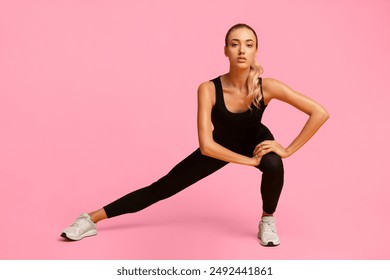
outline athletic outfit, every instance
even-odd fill
[[[199,147],[191,154],[177,165],[166,175],[150,185],[132,192],[105,206],[104,209],[109,219],[126,213],[133,213],[141,210],[159,201],[167,198],[177,193],[228,164],[227,162],[201,154]],[[264,96],[261,100],[260,109],[252,104],[251,109],[240,113],[233,113],[229,111],[225,104],[220,76],[212,80],[216,90],[216,102],[212,110],[211,117],[214,128],[213,134],[214,141],[233,151],[247,156],[252,157],[256,145],[265,140],[275,140],[268,128],[261,123],[261,119],[266,106],[264,102]],[[260,163],[256,168],[262,171],[261,192],[263,203],[263,209],[266,213],[271,214],[275,211],[283,185],[284,173],[282,159],[276,154],[272,152],[263,156]],[[262,97],[262,81],[260,77],[259,81]]]

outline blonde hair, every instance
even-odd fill
[[[260,108],[260,101],[262,98],[260,86],[259,81],[259,77],[263,72],[263,68],[258,64],[255,59],[253,63],[250,67],[250,70],[247,82],[248,93],[247,100],[247,105],[250,110],[252,104],[258,108]],[[226,34],[225,39],[225,46],[228,46],[228,38],[231,32],[237,29],[242,28],[246,28],[250,30],[254,33],[256,40],[256,51],[258,48],[258,38],[256,33],[253,28],[248,25],[243,23],[239,23],[231,27]]]

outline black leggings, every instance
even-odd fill
[[[166,175],[150,185],[132,192],[124,196],[104,207],[105,212],[109,218],[121,215],[127,213],[133,213],[141,210],[159,201],[167,198],[177,193],[228,164],[227,162],[207,156],[201,154],[199,148],[178,164]],[[261,160],[260,164],[256,168],[263,172],[261,186],[261,192],[263,203],[263,210],[269,214],[273,214],[276,208],[283,187],[284,173],[283,164],[281,159],[276,153],[267,153]]]

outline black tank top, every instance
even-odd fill
[[[243,146],[253,145],[261,134],[269,131],[261,122],[262,116],[266,107],[264,100],[262,89],[262,80],[260,76],[259,79],[260,89],[262,97],[259,108],[252,104],[251,106],[252,110],[249,109],[244,112],[234,113],[229,111],[225,104],[220,76],[210,81],[214,82],[216,93],[216,101],[211,113],[211,117],[214,128],[213,133],[214,141],[222,145],[235,151],[242,151]]]

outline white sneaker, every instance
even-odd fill
[[[274,217],[272,216],[265,216],[260,219],[258,237],[260,240],[260,244],[264,246],[276,246],[280,244],[280,241],[278,236]]]
[[[82,213],[71,226],[63,230],[61,234],[62,237],[72,240],[80,240],[85,237],[92,236],[97,234],[96,224],[92,221],[90,216],[86,213]]]

